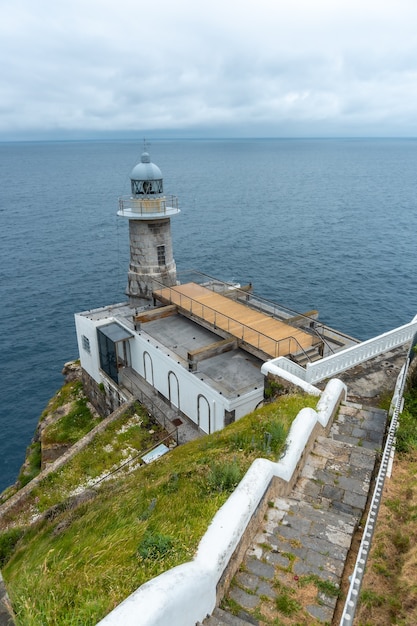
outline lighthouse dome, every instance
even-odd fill
[[[161,170],[153,163],[151,161],[149,153],[143,152],[141,157],[141,161],[134,167],[130,175],[132,192],[135,195],[140,195],[159,194],[163,192],[163,182]]]

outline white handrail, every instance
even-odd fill
[[[313,363],[307,363],[306,370],[306,381],[312,384],[324,379],[329,378],[343,371],[368,360],[389,350],[404,344],[412,339],[417,330],[417,320],[415,319],[409,323],[341,351]]]

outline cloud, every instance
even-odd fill
[[[64,0],[58,3],[51,0],[0,0],[0,60],[3,68],[0,80],[0,137],[31,133],[147,131],[152,130],[183,132],[280,135],[289,129],[296,134],[417,134],[417,115],[414,109],[417,66],[417,41],[413,31],[417,18],[417,4],[410,0],[350,0],[294,0],[290,2],[265,0],[193,2],[189,0],[145,2],[141,0]]]

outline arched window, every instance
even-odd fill
[[[210,405],[207,399],[203,394],[199,394],[197,398],[197,412],[198,424],[199,428],[210,435],[211,429],[211,424]]]
[[[180,392],[179,383],[178,379],[176,375],[172,370],[168,374],[168,382],[169,402],[177,408],[180,408]]]
[[[143,354],[144,376],[145,380],[153,386],[154,386],[154,382],[153,365],[152,358],[149,353],[145,351]]]

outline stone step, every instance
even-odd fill
[[[272,610],[282,587],[287,590],[288,595],[297,599],[298,581],[315,580],[316,592],[307,600],[299,600],[314,624],[332,622],[338,594],[352,538],[365,509],[379,448],[382,444],[386,425],[386,412],[346,401],[341,407],[327,437],[318,436],[289,497],[278,497],[273,500],[253,542],[247,552],[242,566],[235,576],[226,596],[243,611],[239,615],[251,622],[252,617]]]
[[[197,622],[196,626],[257,626],[258,622],[254,618],[250,617],[250,621],[248,621],[219,608],[215,608],[212,615],[208,616],[203,622],[203,624]]]
[[[298,352],[290,355],[292,359],[300,366],[305,367],[308,362],[314,362],[320,360],[322,357],[319,351],[319,346],[311,346],[313,347],[307,348],[303,351]]]
[[[387,416],[387,412],[379,408],[367,407],[363,407],[355,403],[345,402],[341,405],[337,419],[333,424],[329,434],[329,438],[356,446],[373,450],[377,450],[382,448],[386,428]]]

